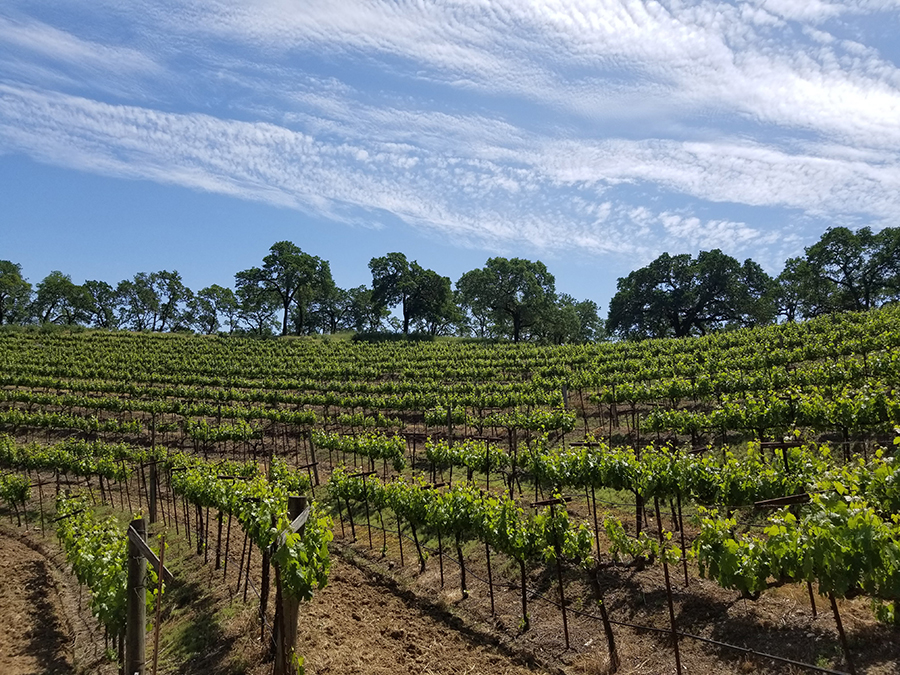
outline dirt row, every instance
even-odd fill
[[[0,672],[4,675],[96,673],[110,675],[117,669],[105,659],[105,647],[102,632],[89,614],[88,593],[80,592],[76,580],[67,572],[64,559],[53,542],[41,538],[38,532],[28,532],[1,524],[0,529],[0,657]]]

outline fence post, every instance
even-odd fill
[[[129,538],[127,553],[126,627],[125,636],[125,675],[145,675],[146,589],[146,561],[143,554]],[[136,519],[131,522],[131,526],[142,539],[146,539],[146,520]]]
[[[279,594],[280,607],[277,608],[278,620],[276,620],[275,630],[277,634],[275,661],[275,675],[287,675],[290,671],[296,640],[299,609],[299,599],[293,597],[281,588],[280,571],[276,568],[276,572],[278,585],[281,590]],[[288,517],[292,522],[306,509],[308,501],[306,496],[288,496]],[[303,533],[304,525],[298,533]]]

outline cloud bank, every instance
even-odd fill
[[[88,7],[70,0],[37,11],[28,3],[11,0],[0,24],[0,152],[25,154],[37,161],[105,175],[174,184],[271,204],[343,222],[400,220],[464,246],[500,251],[571,252],[645,260],[661,252],[713,248],[772,260],[795,252],[829,224],[896,224],[900,216],[900,73],[878,28],[898,19],[900,3],[891,0],[842,3],[769,0],[744,3],[557,0],[538,4],[512,0],[437,2],[307,0],[301,9],[281,0],[150,0],[139,14],[103,0]]]

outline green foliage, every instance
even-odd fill
[[[446,440],[435,441],[427,440],[425,450],[427,459],[439,467],[460,466],[486,474],[490,471],[496,471],[508,466],[510,459],[508,453],[496,446],[483,441],[466,439],[451,446]]]
[[[229,462],[212,465],[195,458],[175,454],[166,460],[166,468],[179,470],[172,473],[172,489],[198,506],[214,508],[236,517],[249,537],[260,550],[274,549],[274,561],[283,566],[279,572],[286,592],[301,600],[309,600],[316,589],[323,588],[327,583],[330,562],[327,544],[332,538],[330,518],[326,515],[318,515],[315,503],[311,507],[310,516],[302,533],[290,533],[287,515],[288,496],[310,487],[307,476],[291,470],[280,460],[276,459],[270,468],[269,479],[259,473],[256,464]],[[242,476],[248,480],[233,481],[217,478],[221,470],[232,476]],[[280,535],[284,535],[284,543],[276,547]]]
[[[748,259],[742,264],[718,249],[700,252],[696,259],[687,254],[672,256],[665,252],[646,267],[632,272],[617,282],[617,294],[611,299],[606,329],[609,333],[632,339],[674,337],[703,334],[715,329],[733,326],[764,325],[774,319],[774,310],[769,301],[773,282],[758,264]]]
[[[488,259],[484,267],[466,273],[456,282],[462,304],[467,307],[477,321],[491,322],[498,334],[510,337],[517,343],[526,336],[527,332],[539,326],[556,307],[555,279],[542,262],[515,258],[510,259],[497,257]]]
[[[19,505],[25,504],[30,496],[31,485],[27,477],[19,474],[9,474],[0,477],[0,498],[10,506],[17,509]]]
[[[57,534],[64,548],[67,560],[79,582],[89,588],[91,595],[91,612],[112,635],[118,635],[123,632],[126,621],[127,559],[127,536],[125,528],[113,518],[97,519],[83,496],[60,496],[57,501]],[[150,567],[146,589],[147,616],[151,616],[158,585],[155,571]]]
[[[312,439],[316,447],[362,455],[373,460],[382,460],[386,462],[391,462],[395,470],[400,472],[406,465],[406,442],[401,436],[386,436],[374,433],[363,434],[354,436],[335,434],[314,430]]]
[[[738,590],[753,598],[771,585],[805,581],[818,583],[819,593],[848,598],[862,592],[876,599],[893,603],[900,599],[900,516],[883,517],[862,498],[832,493],[828,495],[813,495],[812,501],[802,509],[799,516],[785,509],[769,517],[764,537],[737,534],[734,518],[721,518],[714,512],[702,515],[700,533],[693,544],[702,575],[715,580],[724,587]],[[888,617],[893,609],[881,609],[883,616]]]

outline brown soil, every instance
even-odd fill
[[[502,646],[504,650],[541,664],[555,672],[592,675],[608,672],[607,644],[595,599],[598,590],[602,594],[612,621],[622,673],[646,675],[675,672],[662,566],[658,563],[641,569],[631,566],[608,566],[597,572],[595,588],[590,587],[583,572],[565,571],[570,646],[566,649],[556,578],[552,570],[533,570],[528,579],[531,628],[523,632],[518,626],[521,616],[520,594],[512,571],[502,564],[502,556],[493,556],[495,613],[492,617],[483,548],[468,549],[466,559],[469,594],[464,600],[459,589],[460,577],[454,558],[445,551],[443,587],[436,555],[428,560],[426,572],[419,575],[411,544],[406,544],[406,567],[396,566],[397,552],[388,536],[388,558],[380,559],[378,546],[370,550],[364,528],[357,525],[359,541],[336,543],[335,550],[353,553],[357,565],[368,570],[370,576],[388,579],[381,584],[447,616],[456,630],[473,631]],[[677,628],[681,632],[843,672],[847,670],[828,600],[816,594],[817,617],[813,616],[805,586],[792,585],[767,591],[756,602],[743,600],[712,582],[698,578],[693,564],[689,587],[685,588],[680,566],[670,568]],[[900,673],[900,656],[896,630],[875,621],[866,598],[839,601],[841,616],[849,637],[857,672],[884,675]],[[683,672],[710,672],[740,675],[747,673],[801,673],[809,670],[688,638],[679,639]],[[622,622],[654,628],[655,632],[627,627]]]
[[[0,603],[3,627],[0,631],[0,673],[7,675],[23,675],[35,673],[64,674],[114,672],[105,663],[100,645],[102,641],[86,608],[79,608],[77,582],[68,576],[53,553],[41,541],[18,530],[0,526]]]
[[[465,625],[445,608],[407,592],[387,577],[352,564],[339,555],[335,555],[328,587],[315,595],[310,604],[302,606],[298,642],[305,656],[307,675],[342,674],[371,674],[375,675],[482,673],[506,675],[546,671],[528,663],[528,658],[506,649],[493,636]]]

